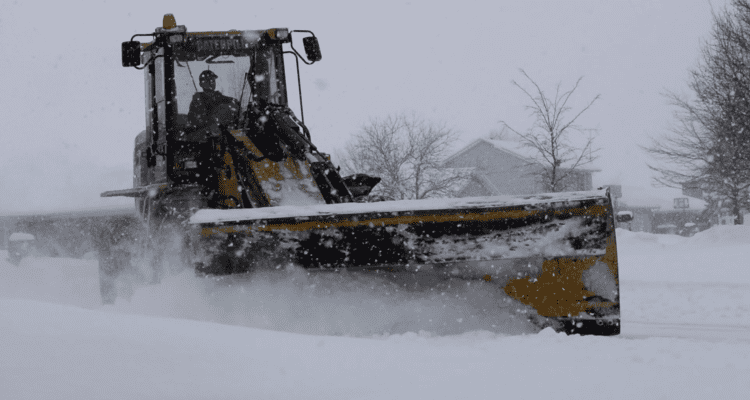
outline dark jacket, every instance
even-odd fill
[[[239,107],[237,100],[229,96],[225,96],[218,91],[206,92],[195,92],[191,102],[188,115],[188,125],[194,129],[199,129],[209,128],[213,124],[219,124],[230,125],[236,120]]]

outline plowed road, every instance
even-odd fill
[[[743,325],[725,324],[727,325],[713,324],[679,323],[665,323],[642,321],[628,321],[626,320],[622,322],[621,337],[628,338],[640,338],[654,337],[677,338],[696,339],[712,341],[729,341],[734,340],[750,342],[750,325]]]

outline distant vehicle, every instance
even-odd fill
[[[28,256],[32,250],[36,239],[34,235],[28,233],[16,232],[11,234],[8,240],[8,260],[15,265],[19,265],[22,259]]]
[[[624,223],[632,221],[634,217],[634,215],[632,211],[620,211],[616,213],[616,218],[618,222]]]

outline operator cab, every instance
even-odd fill
[[[135,187],[141,187],[154,184],[175,184],[194,183],[206,186],[206,180],[215,179],[209,166],[217,163],[215,150],[221,141],[234,140],[221,132],[243,130],[249,135],[261,135],[252,140],[266,156],[275,160],[279,158],[278,145],[267,141],[257,130],[262,130],[270,110],[285,110],[291,119],[297,120],[289,110],[282,44],[292,42],[292,33],[286,28],[280,29],[209,32],[188,32],[185,27],[176,25],[174,17],[167,13],[162,27],[156,29],[153,34],[141,34],[132,36],[152,36],[154,41],[142,44],[132,40],[122,44],[123,66],[143,69],[145,77],[146,130],[136,141],[135,161],[136,165]],[[304,46],[311,64],[320,59],[320,49],[314,36],[303,38]],[[292,51],[285,51],[297,57],[302,57],[292,46]],[[308,130],[303,127],[304,131],[309,142]]]
[[[134,189],[104,192],[102,196],[130,196],[136,198],[136,207],[146,220],[159,219],[166,215],[177,215],[184,219],[197,209],[250,208],[284,205],[302,205],[349,202],[356,200],[346,183],[363,183],[361,179],[343,179],[329,157],[315,148],[305,124],[300,91],[300,121],[289,108],[283,54],[293,54],[298,68],[300,60],[309,65],[322,59],[316,37],[309,31],[290,31],[285,28],[258,30],[210,32],[188,32],[185,27],[176,25],[174,17],[167,14],[162,27],[149,34],[137,34],[122,44],[123,66],[145,70],[146,130],[136,137],[134,160]],[[302,38],[307,60],[293,47],[292,32],[312,35]],[[137,36],[150,36],[154,41],[143,44],[133,40]],[[291,51],[285,51],[283,46],[288,43]]]

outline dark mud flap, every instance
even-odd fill
[[[589,335],[612,336],[620,334],[620,318],[600,318],[594,319],[572,318],[559,319],[563,324],[565,333],[569,335]]]

